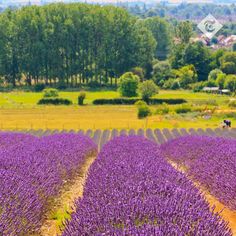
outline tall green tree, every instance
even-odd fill
[[[41,83],[53,85],[61,87],[68,86],[72,87],[84,84],[91,84],[113,83],[114,78],[119,78],[124,72],[129,71],[135,67],[141,67],[148,71],[148,65],[150,65],[153,59],[156,46],[156,42],[150,30],[143,25],[140,27],[136,18],[128,13],[125,9],[109,6],[90,5],[77,3],[67,4],[58,3],[47,5],[41,7],[35,6],[26,7],[16,10],[8,10],[0,15],[0,75],[7,82],[15,86],[19,83],[27,83],[29,86]]]
[[[14,86],[16,86],[17,80],[18,82],[20,78],[19,63],[19,55],[18,34],[19,29],[17,26],[16,16],[12,10],[7,10],[5,13],[0,15],[0,74],[6,81],[10,83]]]
[[[221,66],[220,66],[222,71],[227,74],[236,74],[236,52],[227,52],[220,58],[220,62]]]
[[[157,42],[155,54],[155,57],[160,60],[166,60],[170,52],[172,46],[171,44],[172,40],[171,29],[170,24],[165,20],[158,17],[151,17],[153,18],[148,18],[144,20],[144,24],[152,33],[154,37]]]
[[[210,67],[211,57],[209,49],[200,42],[196,42],[198,43],[190,43],[186,48],[184,52],[183,61],[185,65],[193,65],[195,68],[197,72],[199,81],[203,81],[208,79],[208,75],[209,73],[211,68]]]
[[[192,37],[193,33],[193,27],[191,22],[189,21],[182,21],[178,23],[176,30],[176,36],[180,39],[181,43],[186,44],[190,42],[190,38]]]

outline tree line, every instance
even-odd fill
[[[114,81],[110,78],[117,78],[125,72],[136,66],[142,67],[146,69],[152,63],[157,45],[156,41],[151,31],[143,23],[123,9],[112,6],[103,6],[83,4],[64,4],[63,3],[47,5],[42,7],[32,6],[14,10],[9,9],[0,14],[0,75],[3,83],[7,83],[15,86],[23,82],[30,86],[41,83],[45,84],[62,86],[77,86],[84,83],[94,83],[100,84]]]
[[[177,21],[173,24],[159,17],[138,18],[128,13],[125,9],[112,6],[103,6],[83,4],[60,4],[47,5],[42,7],[32,6],[14,10],[7,10],[0,14],[0,87],[12,85],[14,87],[18,85],[37,86],[39,92],[44,86],[60,88],[87,86],[97,88],[103,85],[117,85],[117,79],[127,72],[131,72],[138,77],[141,82],[152,79],[160,88],[169,89],[176,89],[180,88],[200,90],[205,86],[218,86],[222,88],[230,88],[233,92],[236,87],[236,77],[235,64],[236,52],[231,51],[235,49],[221,49],[213,51],[202,43],[193,41],[194,31],[194,25],[189,21]],[[217,76],[209,76],[211,71],[214,75],[217,71]],[[217,79],[218,73],[221,78]]]
[[[233,21],[236,19],[236,6],[234,1],[232,4],[217,4],[207,3],[203,4],[193,3],[183,3],[176,5],[169,5],[164,3],[150,4],[152,5],[144,4],[130,4],[127,8],[131,13],[140,17],[144,18],[156,16],[163,17],[169,17],[184,20],[200,20],[207,16],[209,13],[215,16],[218,20],[222,20]]]

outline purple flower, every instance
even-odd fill
[[[187,172],[193,179],[201,184],[208,191],[226,206],[236,211],[236,140],[227,138],[199,136],[187,136],[169,142],[161,146],[162,152],[165,158],[187,167]]]
[[[71,221],[67,223],[63,236],[92,235],[198,235],[210,235],[219,236],[223,235],[227,236],[232,234],[227,225],[219,216],[211,211],[209,205],[201,195],[199,191],[186,176],[173,168],[162,156],[159,148],[155,143],[138,136],[124,136],[114,139],[105,145],[90,169],[84,190],[84,196],[76,202],[77,209],[73,215]]]
[[[97,150],[95,145],[87,136],[72,134],[59,134],[41,138],[37,138],[30,135],[7,133],[1,133],[0,136],[0,235],[26,235],[37,230],[40,226],[42,222],[42,216],[46,209],[48,200],[57,194],[64,180],[71,177],[73,173],[83,162],[86,157]]]

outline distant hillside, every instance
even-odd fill
[[[213,1],[211,0],[188,0],[191,1],[198,1],[198,3],[191,4],[186,2],[176,5],[171,5],[167,3],[173,2],[177,3],[182,0],[170,0],[167,2],[163,2],[158,4],[152,5],[137,6],[133,7],[133,6],[128,7],[129,11],[134,14],[143,18],[148,17],[156,16],[165,17],[169,17],[174,18],[178,20],[191,20],[197,22],[201,20],[209,14],[214,15],[217,19],[223,23],[230,22],[236,22],[236,4],[214,4],[210,3],[202,4],[198,4],[202,1]],[[229,1],[231,0],[224,0]]]

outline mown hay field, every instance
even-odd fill
[[[65,129],[67,130],[72,129],[76,130],[83,129],[110,129],[114,128],[119,129],[123,129],[156,128],[209,128],[207,127],[215,128],[219,127],[222,120],[222,117],[213,117],[210,119],[205,119],[202,117],[194,117],[188,116],[184,117],[180,115],[166,117],[161,115],[155,115],[151,116],[146,119],[138,119],[136,108],[135,106],[87,106],[81,107],[75,106],[65,107],[43,106],[43,107],[11,109],[1,109],[0,116],[0,129],[4,130],[23,129],[57,129],[61,130]],[[236,123],[233,119],[233,125]]]

